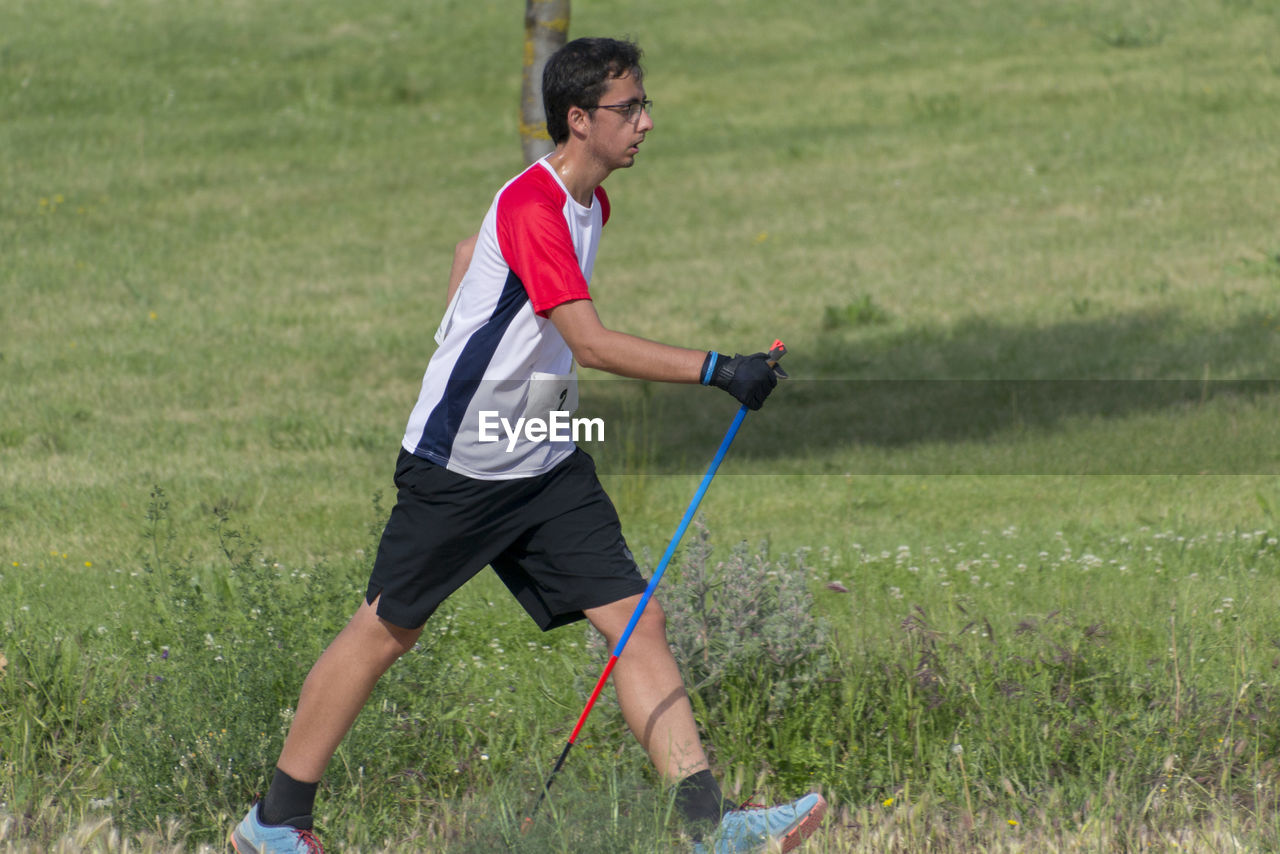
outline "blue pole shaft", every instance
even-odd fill
[[[619,657],[659,583],[682,538],[695,515],[698,507],[720,465],[731,445],[748,411],[747,406],[743,405],[736,415],[720,446],[690,503],[626,627],[615,646],[612,654],[614,658]]]

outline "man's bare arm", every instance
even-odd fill
[[[548,317],[555,325],[572,351],[575,359],[582,366],[601,370],[621,376],[654,381],[696,383],[700,381],[700,372],[708,351],[676,347],[608,329],[601,322],[591,300],[583,299],[562,304],[550,310]]]
[[[470,265],[478,237],[477,233],[455,245],[454,258],[450,269],[446,304],[451,302],[461,281]]]

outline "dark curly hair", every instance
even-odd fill
[[[567,115],[570,108],[576,106],[585,109],[596,106],[609,81],[631,74],[638,82],[644,78],[641,63],[642,51],[634,42],[606,38],[581,38],[568,43],[553,54],[544,67],[542,86],[548,134],[557,146],[569,138]]]

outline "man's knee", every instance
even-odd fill
[[[360,632],[364,639],[377,650],[378,657],[388,666],[413,648],[422,632],[423,628],[407,629],[391,624],[377,615],[376,611],[377,599],[372,603],[364,603],[351,621],[351,627]]]
[[[666,634],[667,618],[664,610],[656,600],[651,600],[640,617],[633,632],[632,638],[641,641],[649,641],[666,643]]]
[[[657,600],[654,599],[649,602],[641,619],[642,623],[647,621],[649,628],[662,632],[665,636],[665,630],[667,623],[667,617],[665,611]]]
[[[637,596],[588,610],[586,614],[593,625],[604,637],[610,646],[616,644],[633,616],[639,600]],[[665,640],[666,614],[656,599],[651,599],[636,624],[631,636],[633,641],[639,636],[645,639],[652,637]]]
[[[422,632],[421,628],[413,630],[407,630],[384,623],[386,634],[384,644],[384,652],[393,659],[397,659],[411,650],[415,645]]]

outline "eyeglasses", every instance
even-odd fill
[[[642,111],[646,114],[651,114],[653,103],[649,98],[639,101],[631,101],[623,104],[599,105],[587,109],[606,109],[622,115],[628,121],[636,121]]]

